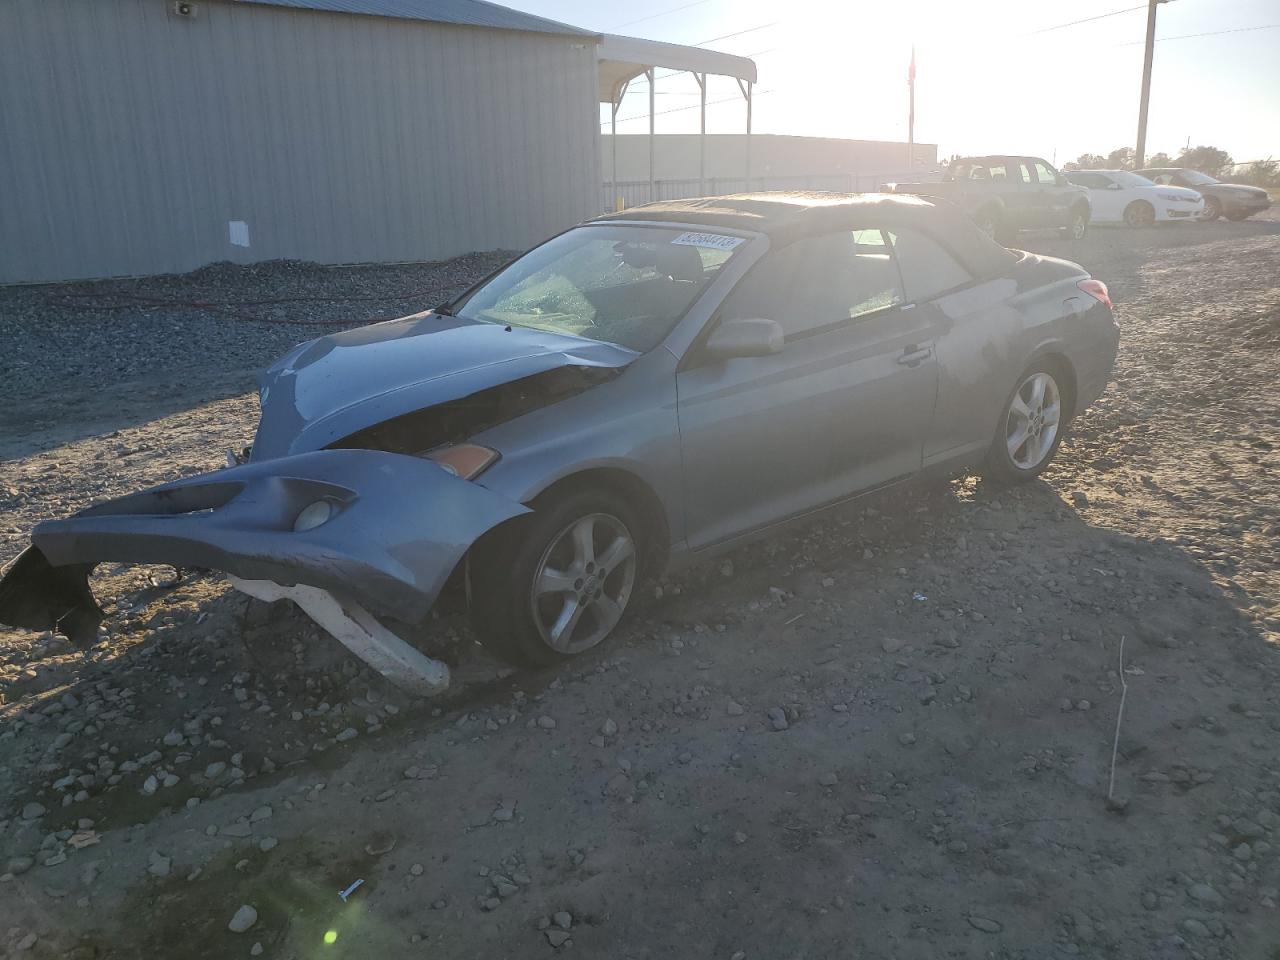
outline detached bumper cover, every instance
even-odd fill
[[[102,615],[84,581],[97,562],[159,563],[220,570],[242,579],[315,587],[353,601],[375,613],[412,623],[425,618],[443,585],[470,545],[488,530],[529,509],[472,482],[459,479],[431,461],[385,452],[353,449],[319,451],[239,466],[167,484],[91,507],[68,518],[43,522],[32,533],[33,546],[17,559],[0,582],[0,623],[34,629],[59,629],[75,640],[92,639]],[[323,499],[333,506],[332,518],[312,529],[296,533],[292,527],[303,507]]]

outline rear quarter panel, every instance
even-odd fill
[[[1035,262],[1024,261],[1014,276],[994,279],[936,300],[944,321],[937,340],[939,379],[937,411],[924,447],[925,467],[951,463],[973,463],[984,455],[993,440],[1006,400],[1023,372],[1042,358],[1059,357],[1068,362],[1080,384],[1074,413],[1095,398],[1111,369],[1117,338],[1109,311],[1078,289],[1076,282],[1088,275],[1081,267],[1049,258],[1035,258]]]

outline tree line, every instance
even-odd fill
[[[1280,161],[1269,159],[1237,164],[1226,151],[1215,147],[1203,145],[1181,151],[1175,158],[1162,151],[1148,156],[1143,168],[1180,167],[1196,170],[1220,180],[1251,184],[1263,187],[1280,187]],[[1109,169],[1131,170],[1135,168],[1135,150],[1129,146],[1114,150],[1106,156],[1087,153],[1064,165],[1066,170]]]

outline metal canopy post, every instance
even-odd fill
[[[616,139],[616,113],[628,81],[644,76],[649,84],[649,191],[651,199],[657,200],[658,184],[656,161],[656,69],[660,67],[679,73],[688,72],[693,74],[700,87],[700,142],[699,179],[702,190],[715,189],[715,177],[707,181],[706,111],[709,78],[711,74],[735,78],[747,102],[747,175],[751,175],[751,135],[753,86],[757,78],[756,64],[750,59],[696,47],[690,47],[617,35],[604,34],[599,39],[596,52],[598,71],[598,94],[601,103],[611,102],[614,109],[611,132]],[[617,189],[616,145],[614,141],[613,180]]]
[[[654,168],[655,136],[655,71],[653,67],[649,67],[646,72],[649,84],[649,201],[653,202],[657,199],[655,195],[655,172]]]
[[[620,199],[617,188],[617,135],[616,130],[617,116],[622,100],[626,93],[630,81],[626,81],[616,89],[612,98],[611,107],[611,200],[610,205],[614,211],[620,210]]]
[[[752,90],[753,84],[749,81],[744,81],[739,77],[738,85],[746,100],[746,170],[747,190],[750,191],[751,187],[750,181],[752,172],[751,140],[752,124]]]
[[[693,76],[700,86],[700,146],[699,191],[700,195],[706,195],[706,138],[707,74],[694,72]]]

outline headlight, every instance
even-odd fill
[[[464,443],[441,447],[427,452],[421,455],[432,460],[454,475],[467,480],[473,479],[486,469],[501,456],[497,451],[478,445]]]
[[[305,507],[298,513],[293,525],[294,532],[304,532],[317,528],[332,518],[336,511],[334,504],[327,500],[316,500]]]

